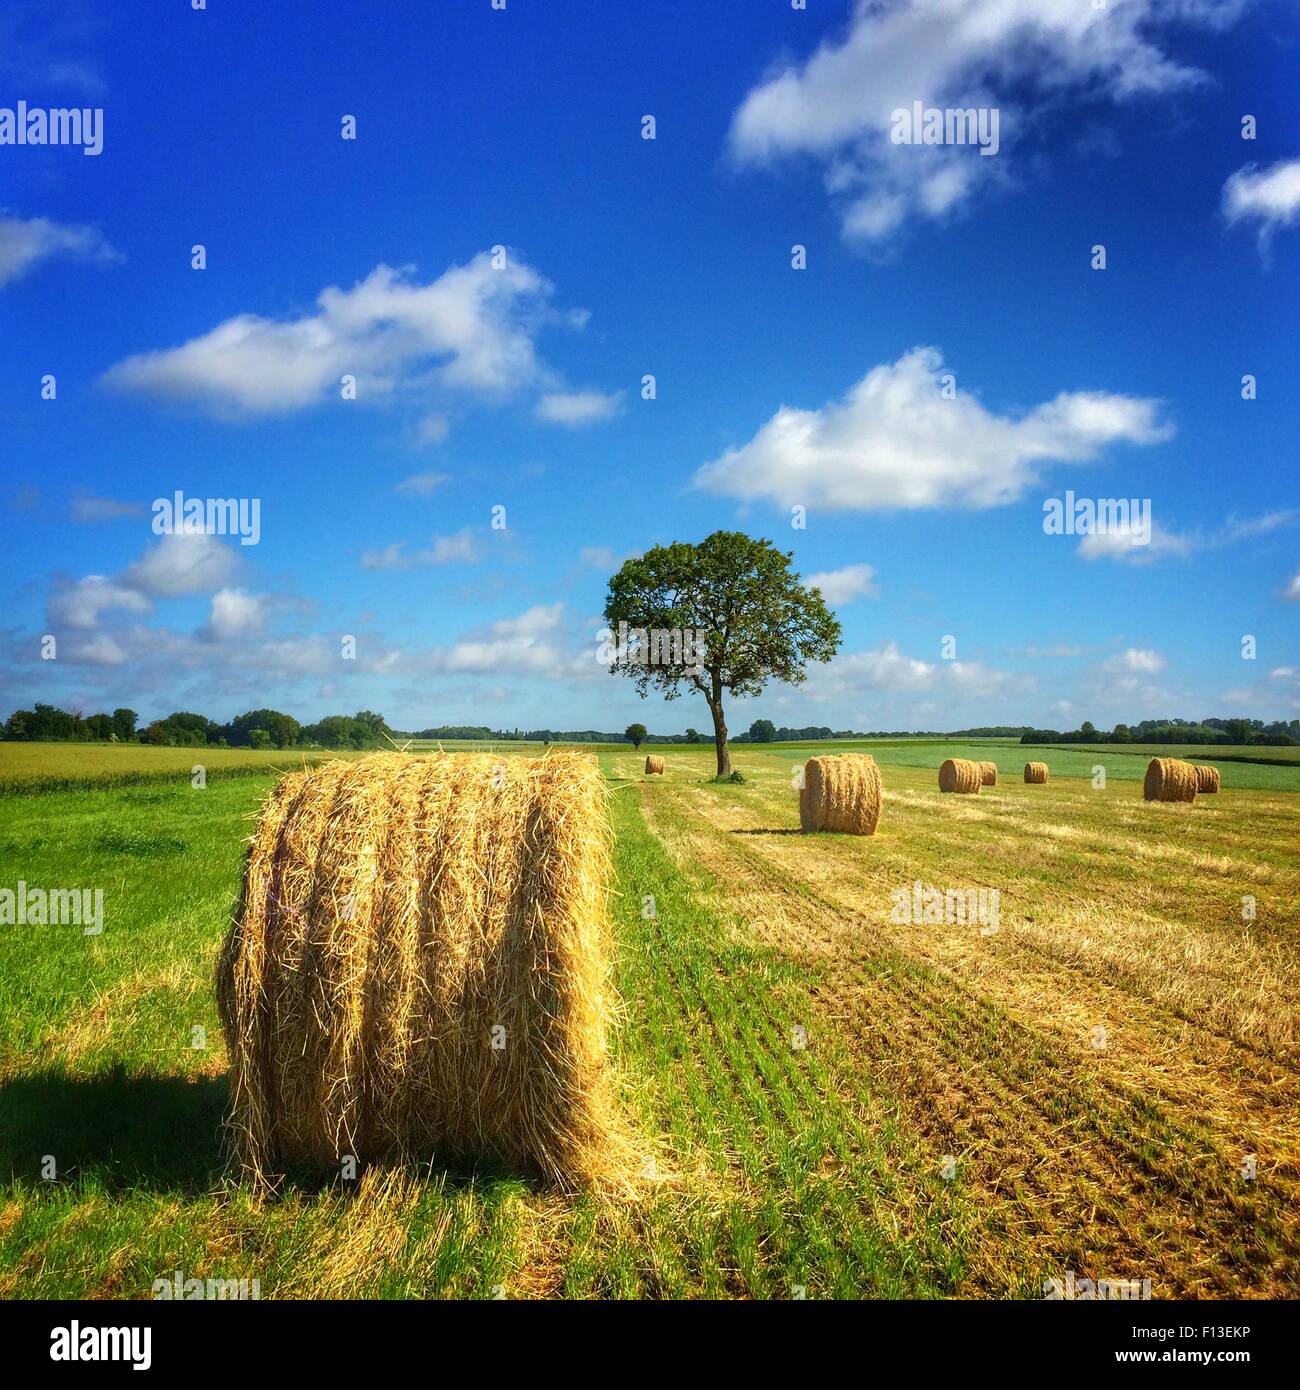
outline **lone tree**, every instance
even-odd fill
[[[829,662],[840,645],[842,628],[817,589],[807,589],[790,566],[791,555],[741,532],[716,531],[697,545],[681,543],[658,547],[627,561],[610,581],[603,613],[613,639],[611,669],[633,677],[643,698],[652,687],[671,700],[692,687],[704,695],[713,720],[718,778],[731,775],[723,695],[757,696],[771,678],[792,685],[805,681],[807,662]]]
[[[638,723],[628,725],[624,733],[624,737],[633,744],[637,751],[647,736],[647,731],[645,725]]]

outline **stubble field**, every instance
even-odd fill
[[[647,1193],[638,1203],[558,1195],[518,1174],[409,1169],[259,1197],[226,1182],[220,1139],[227,1067],[212,995],[212,968],[238,889],[244,841],[275,774],[258,768],[191,788],[188,749],[171,781],[11,794],[0,801],[0,883],[104,888],[104,932],[90,937],[69,926],[0,926],[0,1295],[147,1297],[157,1278],[258,1279],[261,1297],[381,1297],[1040,1297],[1048,1278],[1150,1279],[1153,1298],[1294,1296],[1300,1283],[1300,948],[1299,770],[1222,762],[1224,791],[1186,806],[1142,802],[1139,758],[980,744],[1003,767],[999,785],[972,797],[940,796],[933,769],[956,745],[878,745],[886,800],[876,837],[800,836],[791,771],[813,748],[733,749],[743,784],[711,784],[712,748],[663,747],[668,774],[646,780],[632,751],[602,750],[616,835],[617,972],[625,1013],[614,1044],[624,1102],[645,1142]],[[898,921],[899,892],[913,886],[998,891],[997,930],[968,921]],[[1052,764],[1047,787],[1019,781],[1026,755]],[[1109,771],[1104,790],[1090,779],[1096,761]]]

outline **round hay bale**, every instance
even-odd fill
[[[574,1188],[617,1175],[621,1142],[605,1056],[614,998],[609,975],[609,829],[604,782],[596,765],[581,754],[560,752],[536,759],[441,753],[426,758],[386,754],[328,764],[284,776],[265,804],[250,846],[239,908],[218,963],[217,1001],[231,1061],[231,1135],[243,1167],[258,1179],[285,1165],[336,1166],[344,1154],[365,1162],[407,1158],[423,1163],[489,1160]]]
[[[978,793],[983,781],[983,777],[980,763],[968,760],[951,758],[944,761],[939,770],[939,788],[942,793]]]
[[[1220,773],[1217,767],[1205,765],[1194,765],[1197,776],[1197,792],[1203,794],[1217,794],[1220,789]]]
[[[1197,793],[1198,781],[1196,767],[1182,760],[1171,758],[1154,758],[1150,761],[1144,780],[1144,799],[1148,801],[1181,802],[1193,802]]]
[[[644,771],[648,775],[663,775],[665,768],[665,761],[662,756],[654,755],[646,755]]]
[[[800,823],[804,833],[823,831],[870,835],[876,832],[881,810],[881,784],[879,770],[872,756],[859,754],[819,756],[809,759],[804,767],[804,784],[800,792]]]
[[[981,785],[986,786],[995,786],[997,782],[997,776],[998,772],[996,763],[991,761],[983,761],[978,764],[981,772]]]
[[[1024,782],[1028,784],[1046,784],[1049,779],[1049,770],[1047,764],[1040,762],[1026,762],[1024,769]]]

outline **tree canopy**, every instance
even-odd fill
[[[841,643],[841,626],[817,589],[807,589],[791,566],[792,555],[768,541],[732,531],[716,531],[697,544],[677,543],[658,547],[625,562],[609,583],[604,612],[611,636],[611,670],[632,677],[642,697],[654,688],[670,700],[691,689],[705,696],[713,721],[718,777],[731,774],[723,695],[758,696],[771,679],[795,686],[805,680],[808,663],[830,661]]]

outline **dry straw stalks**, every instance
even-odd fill
[[[879,770],[872,756],[859,754],[817,756],[808,760],[804,769],[804,784],[800,792],[800,821],[803,832],[831,831],[867,835],[875,834],[881,811],[881,783]]]
[[[665,761],[662,756],[654,755],[646,755],[644,771],[646,775],[663,775],[665,768]]]
[[[940,791],[946,793],[977,793],[983,783],[982,763],[961,759],[947,759],[940,766],[938,778]]]
[[[1220,791],[1220,773],[1217,767],[1205,765],[1194,765],[1197,777],[1197,792],[1203,794],[1214,794]]]
[[[1028,784],[1046,784],[1049,779],[1049,772],[1047,764],[1040,762],[1026,762],[1024,769],[1024,782]]]
[[[981,785],[986,786],[996,786],[998,772],[996,762],[984,761],[979,763],[981,774]]]
[[[603,781],[593,759],[564,751],[533,759],[440,753],[425,758],[386,753],[288,774],[270,794],[251,842],[239,910],[220,958],[216,992],[232,1065],[231,1136],[245,1172],[262,1179],[283,1165],[337,1166],[341,1158],[494,1163],[535,1174],[568,1189],[598,1184],[629,1190],[630,1146],[615,1106],[605,1048],[614,1013],[607,906],[611,842]]]
[[[1182,760],[1171,758],[1153,758],[1148,765],[1144,781],[1144,799],[1148,801],[1181,802],[1194,802],[1198,787],[1198,773],[1194,766]]]

